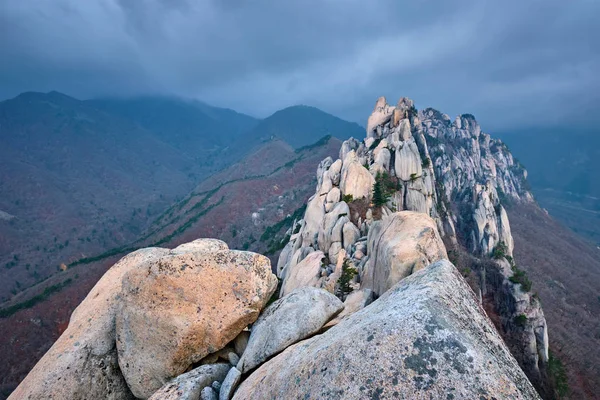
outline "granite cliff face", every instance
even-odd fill
[[[371,290],[377,297],[407,276],[441,259],[466,253],[475,279],[470,280],[481,301],[488,298],[500,318],[502,334],[530,378],[539,388],[548,355],[548,335],[546,323],[539,301],[530,295],[528,285],[521,277],[512,257],[514,245],[508,217],[504,205],[507,201],[530,202],[534,199],[527,190],[526,171],[513,157],[505,145],[484,132],[472,115],[464,114],[452,121],[448,116],[430,108],[417,112],[412,100],[402,97],[396,106],[390,106],[382,96],[377,102],[368,122],[365,140],[349,139],[343,143],[337,161],[327,157],[317,168],[317,191],[309,201],[304,219],[296,222],[290,233],[290,241],[280,255],[277,270],[286,293],[298,285],[308,283],[320,287],[335,286],[345,268],[356,272],[349,285],[352,289]],[[421,224],[414,237],[405,237],[408,225]],[[410,216],[406,211],[428,215],[432,222]]]

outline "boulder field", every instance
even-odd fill
[[[436,256],[414,268],[406,278],[401,278],[375,300],[371,289],[354,290],[343,303],[335,294],[335,286],[327,290],[307,284],[293,289],[279,299],[267,305],[278,284],[267,258],[254,253],[229,250],[223,242],[210,239],[201,239],[172,250],[153,248],[139,250],[123,258],[107,272],[73,314],[69,327],[12,395],[9,399],[165,399],[169,400],[291,398],[474,398],[538,398],[535,390],[510,353],[478,303],[475,295],[452,264],[444,259],[444,248],[436,248]],[[403,225],[406,237],[427,237],[437,243],[435,226],[424,214],[408,215],[423,220]],[[394,236],[377,235],[381,247],[397,245]],[[402,250],[394,256],[415,264],[415,253]],[[407,214],[390,214],[388,222],[394,224]],[[429,235],[422,233],[424,225],[433,230]]]

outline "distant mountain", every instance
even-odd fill
[[[299,148],[308,145],[317,141],[321,138],[328,135],[343,140],[353,137],[360,137],[364,136],[365,129],[357,124],[343,120],[314,107],[299,105],[286,108],[276,112],[259,123],[255,127],[248,135],[246,140],[265,140],[274,137],[281,139],[295,148]]]
[[[167,97],[138,97],[125,99],[97,99],[85,101],[86,103],[98,108],[133,121],[154,134],[188,156],[199,159],[214,155],[218,149],[226,147],[249,131],[258,124],[258,120],[247,115],[238,113],[232,110],[214,107],[201,102]],[[227,158],[225,154],[218,154],[222,158]]]
[[[59,265],[85,254],[96,253],[135,236],[147,220],[190,189],[202,171],[194,160],[151,132],[128,120],[100,110],[90,104],[56,92],[46,93],[25,93],[13,99],[0,102],[0,210],[15,218],[0,220],[0,302],[14,294],[56,272]]]
[[[600,131],[591,131],[575,130],[568,128],[555,128],[551,129],[535,129],[498,135],[504,140],[527,167],[530,174],[529,179],[534,187],[543,188],[551,188],[556,190],[572,192],[581,195],[600,197],[600,165],[597,160],[600,156]]]
[[[0,103],[0,303],[56,273],[63,264],[122,245],[136,238],[153,218],[180,196],[185,194],[201,180],[226,168],[274,137],[291,146],[288,152],[313,143],[327,135],[343,138],[364,133],[359,125],[345,121],[312,107],[296,106],[279,111],[262,121],[229,109],[213,107],[202,102],[166,97],[140,97],[125,99],[98,99],[82,101],[57,92],[43,93],[29,92]],[[268,166],[273,154],[263,154],[263,165]]]
[[[578,233],[600,245],[600,172],[600,131],[580,130],[569,128],[554,128],[552,129],[535,129],[501,134],[502,139],[510,146],[512,151],[527,167],[529,174],[528,178],[531,183],[538,202],[560,221]]]

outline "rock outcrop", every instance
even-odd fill
[[[352,150],[345,157],[341,173],[340,184],[341,193],[345,196],[352,196],[353,199],[370,198],[372,187],[374,183],[374,178],[369,172],[361,163],[355,152]]]
[[[421,213],[405,211],[395,213],[384,219],[373,223],[369,232],[368,245],[369,258],[361,275],[362,279],[361,288],[370,289],[378,296],[384,293],[401,280],[419,270],[441,259],[447,259],[446,249],[438,232],[434,220]]]
[[[302,287],[281,298],[266,308],[259,318],[253,325],[248,345],[237,367],[242,373],[248,372],[272,356],[282,351],[289,346],[318,332],[324,324],[343,309],[344,305],[338,298],[326,291],[312,287]]]
[[[263,365],[248,377],[237,390],[234,399],[282,398],[325,398],[332,399],[363,398],[401,398],[470,399],[474,398],[539,399],[538,395],[479,305],[475,296],[454,267],[447,260],[442,260],[404,279],[375,302],[345,319],[325,333],[294,345]]]
[[[12,394],[9,398],[14,400],[63,399],[81,400],[93,398],[120,399],[134,399],[118,366],[115,333],[115,319],[120,299],[122,277],[130,271],[140,269],[146,264],[169,254],[169,249],[149,248],[136,251],[126,256],[108,270],[73,313],[68,327]]]
[[[207,354],[226,346],[249,324],[255,321],[278,284],[266,257],[252,253],[227,250],[227,245],[221,241],[209,239],[191,242],[173,249],[149,248],[136,251],[126,256],[108,270],[72,315],[68,328],[12,394],[10,399],[89,399],[93,398],[120,399],[148,398],[170,380],[185,372],[190,366]],[[177,386],[189,381],[188,376],[174,382]]]
[[[276,270],[281,282],[280,299],[264,308],[278,285],[267,258],[256,254],[230,250],[221,240],[201,239],[170,250],[154,248],[134,252],[112,267],[74,313],[68,329],[10,398],[122,399],[137,398],[195,399],[316,398],[475,398],[539,399],[532,382],[540,387],[548,354],[548,331],[539,301],[528,293],[531,285],[512,257],[514,245],[505,205],[512,201],[531,201],[526,188],[526,173],[503,144],[483,133],[472,115],[462,115],[453,120],[432,109],[418,112],[411,99],[403,98],[393,107],[380,97],[367,124],[366,139],[344,141],[337,160],[327,157],[318,165],[316,193],[309,199],[304,216],[287,231],[290,239],[281,252]],[[485,314],[482,305],[493,307],[495,328]],[[471,287],[447,258],[455,260]]]
[[[247,326],[255,320],[277,286],[277,281],[270,271],[270,262],[266,257],[247,252],[225,250],[209,251],[191,251],[193,252],[167,256],[146,264],[143,269],[128,272],[123,279],[122,299],[116,317],[117,346],[120,366],[129,386],[136,397],[146,398],[163,385],[165,381],[184,372],[188,366],[228,344]]]
[[[297,264],[290,264],[283,270],[281,275],[285,277],[282,286],[280,294],[281,297],[285,296],[297,288],[309,286],[313,287],[317,287],[321,279],[321,268],[324,255],[322,251],[314,251],[306,256],[304,259]]]
[[[526,170],[513,158],[506,145],[484,133],[472,115],[464,114],[452,121],[448,116],[430,108],[418,112],[411,99],[401,98],[396,106],[390,106],[383,97],[378,99],[367,125],[366,138],[362,141],[352,138],[342,144],[338,160],[326,159],[319,166],[317,173],[317,191],[311,199],[297,235],[292,235],[278,262],[278,274],[285,286],[299,287],[298,275],[310,277],[310,286],[326,287],[343,297],[353,290],[360,288],[372,289],[377,297],[381,295],[398,281],[434,261],[465,251],[482,261],[492,259],[500,273],[487,271],[483,266],[486,262],[476,263],[472,282],[478,282],[477,291],[482,299],[494,298],[494,308],[503,322],[502,332],[528,375],[535,381],[540,375],[548,345],[546,325],[539,302],[528,295],[522,295],[514,268],[501,268],[501,262],[515,263],[512,257],[514,244],[505,207],[509,202],[532,202],[532,195],[527,191]],[[406,242],[385,231],[394,226],[399,217],[395,212],[418,212],[424,220],[429,217],[428,232],[437,232],[438,236],[429,240],[413,237]],[[398,234],[406,237],[420,234],[414,226],[410,232],[397,229]],[[514,319],[524,320],[520,315],[529,315],[525,326],[515,327]],[[342,290],[339,283],[343,274],[351,280]],[[316,251],[310,263],[302,263]],[[340,261],[340,250],[345,250],[344,259]],[[417,245],[420,240],[427,241],[425,245]],[[347,182],[354,182],[350,190]],[[374,179],[367,179],[365,173]]]

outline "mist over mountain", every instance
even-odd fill
[[[566,126],[561,127],[530,129],[501,134],[502,139],[508,144],[515,155],[526,166],[529,173],[528,178],[539,203],[563,223],[578,233],[600,245],[600,169],[600,131]]]
[[[364,133],[364,128],[355,123],[349,122],[322,111],[314,107],[301,105],[288,107],[278,111],[258,123],[248,135],[249,140],[262,140],[273,137],[281,139],[295,148],[299,148],[313,143],[325,136],[332,136],[343,140],[353,137],[359,137]]]
[[[149,96],[123,99],[97,99],[85,101],[92,106],[135,122],[145,129],[155,134],[159,139],[169,143],[180,152],[200,162],[207,158],[212,158],[216,161],[226,159],[221,153],[218,158],[212,154],[220,148],[230,146],[231,142],[243,137],[260,121],[245,114],[241,114],[229,109],[217,108],[201,102],[167,97]]]
[[[139,97],[127,99],[100,99],[81,101],[58,92],[42,93],[28,92],[0,103],[0,189],[4,195],[0,198],[0,277],[0,298],[3,302],[60,271],[60,266],[69,264],[78,259],[96,255],[134,240],[162,212],[206,177],[223,169],[275,138],[286,141],[298,148],[311,144],[328,135],[343,138],[362,133],[363,129],[356,124],[345,121],[312,107],[298,106],[285,109],[262,121],[229,109],[221,109],[200,102],[169,97]]]

